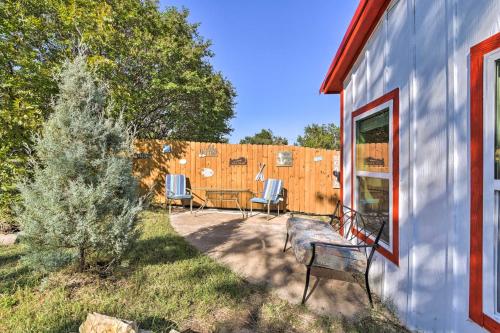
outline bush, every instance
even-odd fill
[[[85,57],[80,55],[73,62],[65,64],[59,78],[59,94],[54,105],[54,112],[43,126],[41,135],[34,139],[36,156],[32,157],[33,180],[19,185],[22,202],[18,212],[18,220],[22,228],[22,241],[28,245],[27,260],[38,267],[48,270],[53,270],[70,263],[78,262],[78,270],[82,271],[89,265],[88,257],[96,261],[118,262],[137,236],[135,232],[137,216],[142,206],[137,194],[137,183],[132,174],[132,135],[121,121],[114,122],[106,118],[106,93],[104,88],[96,82],[87,68]]]

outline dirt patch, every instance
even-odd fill
[[[15,244],[17,240],[18,234],[16,233],[12,233],[8,234],[0,234],[0,246],[7,246]]]

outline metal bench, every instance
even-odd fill
[[[283,251],[286,252],[289,241],[298,262],[304,264],[307,269],[305,287],[301,304],[305,304],[312,267],[317,267],[357,274],[364,274],[366,290],[371,306],[373,305],[368,276],[375,250],[379,245],[379,241],[386,223],[386,219],[378,215],[369,217],[373,225],[373,219],[380,219],[380,229],[368,231],[365,221],[367,217],[352,209],[338,202],[333,215],[324,215],[314,214],[313,216],[322,217],[328,217],[329,222],[292,216],[287,221],[287,232],[285,244]],[[361,242],[362,234],[372,240],[367,243]]]

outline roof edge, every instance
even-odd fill
[[[343,81],[355,62],[381,17],[387,8],[391,0],[361,0],[351,21],[320,88],[320,93],[328,94],[335,93],[340,93],[343,87]]]

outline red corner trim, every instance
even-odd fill
[[[390,0],[361,0],[350,23],[341,43],[331,64],[319,91],[326,94],[331,93],[339,93],[343,87],[343,81],[355,62],[360,53],[390,2]]]
[[[392,216],[393,228],[392,253],[381,246],[376,250],[399,267],[399,89],[397,88],[376,99],[353,112],[352,111],[351,130],[351,207],[354,207],[354,148],[354,118],[378,106],[391,100],[393,101],[392,120],[393,129],[392,136],[393,141],[392,162],[392,190],[393,194],[392,199]],[[372,240],[361,233],[353,230],[354,234],[365,242],[371,244]]]
[[[482,273],[483,265],[482,261],[483,257],[483,87],[484,55],[500,47],[500,33],[498,33],[471,48],[470,65],[470,131],[471,135],[470,152],[471,156],[470,183],[471,188],[470,217],[470,268],[469,291],[469,317],[475,322],[493,332],[500,332],[500,324],[483,313],[483,278]]]
[[[340,188],[339,192],[340,198],[341,203],[344,204],[343,192],[344,184],[344,180],[343,182],[344,176],[343,168],[344,162],[344,134],[344,90],[342,89],[340,93]],[[344,237],[344,230],[343,223],[344,222],[340,221],[340,234]]]

